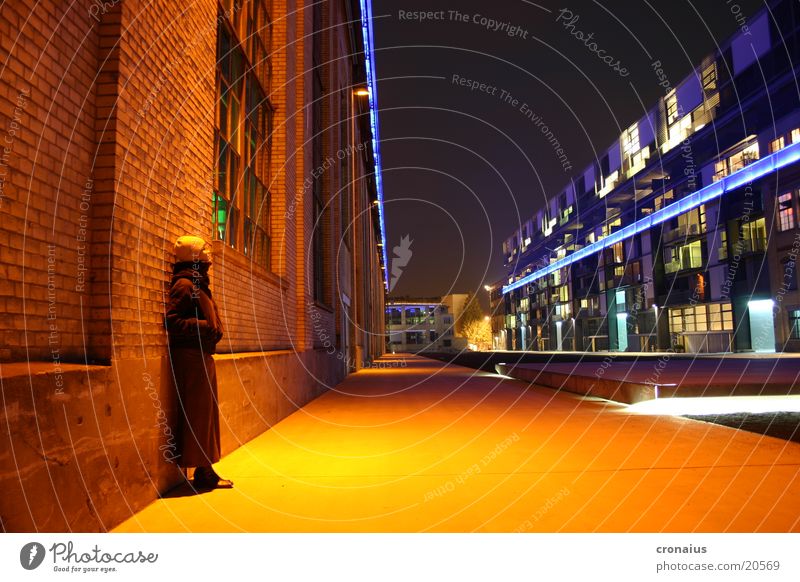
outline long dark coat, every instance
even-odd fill
[[[207,267],[195,270],[199,265],[191,263],[177,263],[172,281],[166,311],[166,325],[169,337],[169,349],[172,369],[179,399],[179,425],[176,431],[180,465],[186,467],[209,466],[220,459],[220,439],[216,373],[213,355],[223,332],[218,310],[208,287]]]

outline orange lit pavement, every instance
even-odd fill
[[[545,388],[528,388],[525,383],[413,356],[390,356],[381,361],[392,368],[363,370],[222,460],[218,472],[235,481],[235,489],[158,500],[114,530],[122,532],[422,532],[530,532],[800,531],[800,444],[685,419],[628,414],[624,405],[579,397]]]

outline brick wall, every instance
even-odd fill
[[[81,292],[75,289],[80,284],[78,266],[87,267],[89,261],[83,238],[86,211],[80,207],[83,192],[91,187],[94,146],[95,97],[93,87],[96,68],[97,24],[88,13],[88,2],[64,3],[46,2],[35,7],[32,0],[3,3],[0,21],[0,52],[9,56],[0,76],[0,181],[2,185],[0,243],[0,307],[5,315],[0,331],[0,361],[57,358],[79,360],[83,358]],[[58,27],[62,33],[50,36],[41,33]]]

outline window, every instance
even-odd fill
[[[402,310],[399,308],[388,308],[389,322],[390,325],[398,325],[402,324]]]
[[[774,153],[782,149],[785,145],[785,141],[783,136],[782,136],[770,141],[768,149],[769,153]]]
[[[271,38],[271,22],[264,0],[253,0],[218,15],[215,129],[214,133],[215,165],[212,201],[212,217],[214,237],[241,251],[254,262],[266,268],[270,268],[271,238],[271,198],[268,189],[271,154],[272,107],[267,97],[271,80],[271,63],[268,50]]]
[[[667,97],[665,104],[667,116],[667,124],[672,125],[677,119],[679,114],[678,109],[677,96],[673,91],[673,94]]]
[[[791,143],[796,143],[800,142],[800,128],[796,128],[798,129],[793,129],[790,133]]]
[[[723,229],[720,229],[720,245],[718,249],[718,260],[722,261],[727,260],[728,256],[727,237],[727,231]]]
[[[716,63],[712,63],[703,70],[701,76],[703,89],[706,94],[717,90],[717,74]]]
[[[733,331],[733,318],[731,302],[712,304],[702,304],[693,306],[673,308],[669,308],[669,317],[670,329],[672,333],[720,331]]]
[[[407,325],[415,325],[427,323],[426,322],[428,318],[428,313],[427,308],[423,307],[407,307],[405,310],[405,320]]]
[[[659,210],[673,202],[674,198],[674,194],[672,190],[669,190],[662,195],[655,198],[655,209]]]
[[[629,157],[638,152],[640,148],[639,139],[638,123],[631,126],[622,133],[621,139],[621,143],[623,156]]]
[[[322,49],[324,38],[321,3],[313,3],[312,14],[313,37],[312,42],[312,62],[311,81],[312,85],[311,130],[312,169],[313,182],[312,189],[313,204],[312,257],[313,267],[314,299],[321,302],[325,301],[325,281],[327,277],[326,268],[329,263],[325,258],[325,241],[328,228],[324,184],[326,173],[320,170],[323,166],[324,142],[323,100],[325,91],[322,81]]]
[[[709,321],[709,329],[712,331],[733,331],[733,317],[731,303],[727,302],[725,303],[708,305]]]
[[[800,309],[796,309],[792,310],[788,310],[788,314],[790,331],[789,335],[790,339],[800,339]]]
[[[703,263],[702,240],[697,240],[687,244],[676,247],[669,247],[664,250],[664,254],[665,272],[668,274],[687,269],[701,268]]]
[[[743,244],[743,252],[762,252],[766,251],[767,242],[765,222],[765,218],[762,217],[756,220],[742,222]]]
[[[778,205],[777,206],[778,214],[778,229],[782,232],[795,228],[795,222],[793,202],[793,192],[788,192],[778,196]]]
[[[715,162],[715,173],[713,177],[713,181],[717,181],[735,172],[740,170],[751,163],[759,159],[759,150],[758,143],[756,141],[742,150],[726,158]]]
[[[421,331],[416,331],[412,332],[406,332],[406,344],[413,345],[420,345],[425,343],[425,333]]]

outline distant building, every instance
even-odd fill
[[[389,300],[386,305],[386,325],[388,340],[388,351],[393,353],[404,352],[418,353],[424,351],[438,352],[461,351],[467,348],[467,340],[456,333],[456,324],[466,302],[467,294],[452,294],[438,299],[401,299]]]
[[[711,352],[738,351],[800,351],[800,294],[798,290],[800,167],[800,107],[796,82],[800,60],[799,11],[796,1],[776,0],[747,20],[747,26],[709,55],[684,80],[670,80],[657,61],[652,64],[654,78],[666,91],[645,115],[627,126],[616,141],[598,155],[598,160],[576,175],[539,211],[502,243],[508,276],[492,287],[492,303],[499,307],[493,319],[493,338],[498,348],[518,350],[662,351]]]

